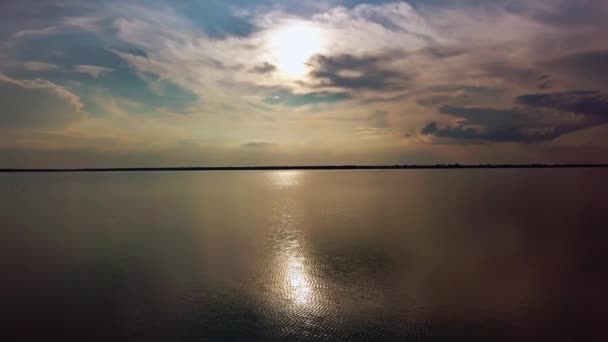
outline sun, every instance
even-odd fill
[[[315,55],[322,52],[325,41],[323,31],[319,28],[311,24],[303,22],[290,22],[272,32],[269,39],[270,41],[271,54],[278,69],[282,73],[292,78],[297,79],[304,77],[308,71],[307,62]]]

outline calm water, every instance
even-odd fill
[[[171,173],[0,174],[1,261],[0,310],[11,340],[62,340],[254,341],[258,340],[297,341],[419,341],[572,340],[599,341],[608,336],[608,266],[608,174],[603,170],[409,170],[401,171],[359,171]]]

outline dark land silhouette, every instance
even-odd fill
[[[558,168],[608,168],[608,164],[430,164],[410,165],[405,164],[401,165],[317,165],[307,166],[303,165],[293,166],[228,166],[206,167],[135,167],[113,168],[6,168],[0,169],[0,173],[19,172],[30,172],[28,173],[43,172],[151,172],[174,171],[254,171],[289,170],[384,170],[401,169],[405,170],[412,169],[535,169]]]

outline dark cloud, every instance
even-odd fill
[[[430,87],[429,90],[434,93],[457,92],[480,93],[493,93],[501,90],[500,89],[488,87],[478,86],[473,86],[458,84],[441,84],[443,85],[438,85]]]
[[[207,65],[212,66],[212,67],[217,69],[222,70],[228,69],[228,67],[222,62],[214,58],[206,58],[205,61]]]
[[[555,2],[558,6],[550,10],[538,10],[531,14],[533,18],[539,21],[560,27],[571,26],[588,26],[605,23],[605,19],[608,14],[608,8],[603,1],[587,0],[569,0],[565,1]]]
[[[553,109],[565,112],[570,112],[585,115],[603,117],[604,120],[608,120],[608,97],[597,91],[575,91],[573,92],[523,95],[516,98],[516,102],[521,105],[532,107]]]
[[[540,75],[538,79],[539,83],[537,86],[538,89],[543,90],[549,89],[553,87],[553,83],[551,79],[548,75]]]
[[[558,72],[564,72],[586,82],[597,82],[607,88],[608,82],[608,50],[598,50],[594,51],[572,54],[545,63],[545,66]]]
[[[546,89],[552,87],[552,82],[549,75],[541,70],[530,68],[525,68],[512,65],[502,62],[491,62],[482,67],[483,71],[487,76],[500,79],[512,84],[527,87],[533,86],[538,89]]]
[[[465,53],[466,49],[457,46],[453,46],[441,45],[434,44],[426,48],[424,48],[422,52],[435,59],[444,59],[459,56]]]
[[[363,104],[383,103],[387,103],[399,101],[406,99],[408,96],[407,92],[402,94],[398,94],[393,96],[390,96],[386,97],[381,95],[383,94],[378,94],[378,96],[373,96],[362,101],[360,102]]]
[[[427,107],[432,107],[449,104],[453,105],[456,104],[460,104],[457,97],[446,95],[433,95],[431,96],[425,96],[421,98],[416,101],[419,105]]]
[[[420,131],[424,135],[433,135],[439,137],[460,140],[478,141],[499,142],[516,142],[531,143],[552,140],[564,134],[577,130],[578,128],[557,127],[548,129],[543,131],[535,131],[529,132],[524,128],[515,126],[507,127],[500,127],[489,129],[461,126],[453,126],[439,127],[436,122],[431,122]]]
[[[528,126],[541,127],[546,125],[549,120],[544,116],[537,112],[527,111],[519,108],[501,109],[473,107],[444,106],[440,108],[440,113],[459,118],[463,125],[482,125],[480,126],[495,128],[509,126]]]
[[[488,87],[462,85],[456,84],[447,84],[434,86],[428,89],[432,95],[425,96],[418,99],[417,102],[419,105],[432,107],[436,106],[455,105],[461,105],[461,106],[469,104],[488,103],[500,100],[503,97],[505,93],[504,89]]]
[[[242,144],[242,147],[249,148],[269,148],[277,145],[274,143],[267,142],[261,141],[251,141],[253,142],[249,142]]]
[[[552,140],[566,134],[579,130],[603,124],[608,123],[608,115],[605,115],[608,108],[608,101],[597,92],[572,92],[568,93],[536,94],[519,96],[515,101],[518,106],[508,109],[470,107],[444,106],[439,109],[441,113],[458,119],[456,124],[442,126],[436,122],[429,123],[421,130],[421,134],[466,141],[515,142],[531,143]],[[570,113],[579,114],[573,117]]]
[[[256,66],[250,70],[251,73],[260,74],[269,74],[275,72],[278,68],[272,64],[266,62],[262,64],[257,66]]]
[[[271,105],[278,105],[280,104],[295,107],[325,103],[334,103],[352,99],[349,94],[342,92],[337,93],[325,92],[318,92],[299,94],[294,93],[286,89],[279,90],[264,99],[264,103]]]
[[[318,82],[317,86],[324,87],[334,87],[353,90],[368,90],[381,91],[402,90],[409,87],[412,82],[412,76],[401,71],[388,68],[386,65],[405,55],[399,51],[393,51],[382,54],[363,56],[357,56],[349,54],[345,54],[333,56],[319,55],[315,56],[309,64],[313,69],[309,75]]]
[[[432,122],[428,124],[421,130],[421,134],[425,135],[429,135],[434,134],[439,130],[438,124],[436,122]]]

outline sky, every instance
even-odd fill
[[[608,0],[413,0],[409,1],[301,0],[147,0],[94,1],[76,0],[4,0],[0,2],[0,168],[43,167],[135,167],[346,164],[501,163],[608,163]]]

